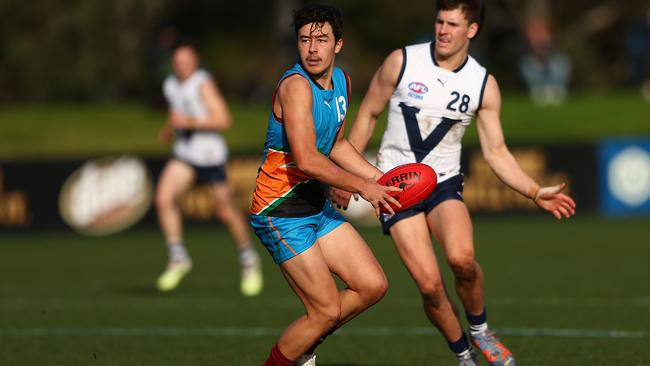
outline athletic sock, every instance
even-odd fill
[[[248,267],[254,265],[258,260],[258,255],[256,251],[251,247],[253,246],[249,246],[244,249],[240,250],[239,255],[239,262],[242,267]]]
[[[283,355],[279,349],[277,343],[272,349],[270,354],[268,358],[262,366],[293,366],[294,362],[288,359]]]
[[[183,242],[178,242],[173,244],[171,243],[168,244],[168,251],[169,259],[173,262],[180,262],[188,259],[189,257],[186,249]]]
[[[478,315],[473,315],[467,312],[466,311],[466,316],[470,326],[470,334],[474,335],[479,334],[484,332],[488,329],[487,320],[487,316],[485,306],[482,312]]]
[[[461,358],[467,355],[470,351],[470,347],[469,342],[467,338],[467,335],[463,332],[460,338],[453,342],[448,342],[448,345],[451,351],[455,353],[458,358]]]

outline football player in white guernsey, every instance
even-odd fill
[[[195,49],[188,45],[181,45],[175,49],[172,58],[174,73],[165,80],[163,90],[169,105],[169,116],[168,121],[161,131],[161,138],[168,143],[174,138],[174,155],[166,164],[158,181],[155,200],[160,225],[167,243],[169,258],[168,265],[157,281],[157,287],[162,291],[172,291],[192,268],[192,262],[183,243],[182,219],[178,204],[178,198],[196,181],[210,184],[216,209],[216,216],[227,226],[239,252],[239,258],[242,270],[240,287],[243,294],[247,296],[255,296],[262,290],[263,284],[260,259],[251,242],[248,226],[242,213],[236,206],[226,179],[227,146],[218,132],[229,128],[232,122],[228,107],[216,84],[207,72],[199,68],[199,58]]]
[[[455,276],[455,289],[464,307],[474,345],[481,350],[491,365],[515,365],[512,353],[488,330],[484,299],[482,269],[475,260],[471,218],[462,199],[463,180],[460,167],[461,139],[467,127],[475,117],[483,156],[494,172],[506,185],[535,202],[539,207],[552,213],[558,219],[575,214],[575,202],[561,191],[566,184],[542,188],[522,170],[505,144],[500,121],[501,96],[496,80],[468,54],[469,43],[478,33],[483,17],[482,0],[439,0],[436,7],[435,42],[410,46],[392,52],[376,72],[361,105],[348,140],[360,151],[364,151],[375,127],[376,121],[388,103],[389,107],[388,122],[378,154],[378,167],[384,171],[405,163],[422,162],[432,166],[438,175],[439,184],[431,197],[413,209],[382,217],[384,232],[391,235],[401,258],[420,290],[426,315],[444,336],[461,365],[476,365],[474,352],[447,295],[432,245],[432,236],[440,243],[445,253],[447,262]],[[339,205],[347,206],[349,195],[336,190],[331,198]]]

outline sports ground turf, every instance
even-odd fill
[[[265,252],[264,257],[266,288],[258,298],[244,298],[239,294],[236,255],[223,228],[214,224],[187,228],[187,243],[195,262],[195,269],[176,292],[161,295],[152,286],[166,259],[159,232],[152,228],[140,228],[109,237],[91,238],[68,232],[2,234],[0,241],[0,365],[261,365],[282,328],[301,313],[300,305]],[[518,365],[647,365],[650,361],[650,285],[648,219],[609,220],[580,213],[569,221],[556,222],[549,215],[480,217],[475,218],[476,254],[486,273],[485,283],[490,324],[515,354]],[[341,330],[318,349],[318,366],[455,365],[453,356],[422,314],[417,292],[397,256],[389,238],[380,235],[377,228],[361,228],[362,233],[370,243],[391,281],[389,292],[382,301]]]

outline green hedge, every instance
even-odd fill
[[[170,149],[158,140],[158,131],[165,119],[165,112],[148,109],[145,105],[132,104],[106,105],[76,105],[5,105],[0,108],[0,159],[5,161],[59,158],[75,158],[110,154],[131,153],[147,156],[165,156]],[[562,107],[541,107],[533,105],[525,96],[506,94],[503,98],[502,122],[506,139],[510,145],[592,143],[608,136],[627,136],[650,135],[650,103],[645,102],[635,93],[575,95]],[[268,105],[255,105],[233,104],[231,108],[235,119],[235,126],[225,134],[233,153],[253,153],[261,151],[264,140],[268,109]],[[476,129],[472,126],[468,129],[465,139],[467,145],[477,145]],[[385,117],[380,122],[371,145],[378,146]],[[359,101],[354,101],[349,114],[350,122],[356,113]]]

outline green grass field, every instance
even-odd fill
[[[69,105],[5,105],[0,107],[0,160],[10,160],[70,158],[129,153],[147,156],[167,156],[169,149],[158,140],[158,131],[165,119],[164,112],[151,110],[140,104],[86,105],[73,104]],[[650,135],[650,124],[647,119],[650,114],[650,103],[643,101],[638,93],[586,94],[572,96],[568,103],[559,107],[542,107],[532,104],[525,95],[507,95],[503,96],[502,123],[508,144],[551,144],[594,143],[607,136],[629,136]],[[235,122],[234,127],[225,134],[232,151],[236,153],[259,153],[263,146],[269,106],[230,103]],[[476,129],[472,126],[468,130],[464,141],[465,145],[477,145]],[[385,121],[385,113],[372,139],[371,146],[378,146]],[[355,100],[350,107],[349,122],[354,118],[360,101]]]
[[[67,232],[3,234],[0,243],[0,365],[261,365],[282,329],[302,312],[301,306],[264,252],[266,288],[258,298],[244,298],[239,294],[236,255],[223,228],[216,225],[188,227],[186,240],[195,262],[195,269],[176,292],[161,295],[152,286],[166,259],[160,235],[155,229],[136,229],[111,237],[90,238]],[[477,256],[486,274],[485,284],[490,323],[517,357],[517,365],[647,365],[650,361],[650,272],[647,262],[650,252],[647,219],[611,220],[578,214],[573,220],[556,222],[550,216],[500,217],[478,217],[475,221]],[[455,365],[454,359],[422,313],[418,294],[387,237],[381,236],[376,228],[362,228],[362,232],[383,265],[390,282],[389,294],[378,304],[352,322],[318,349],[318,366]]]

